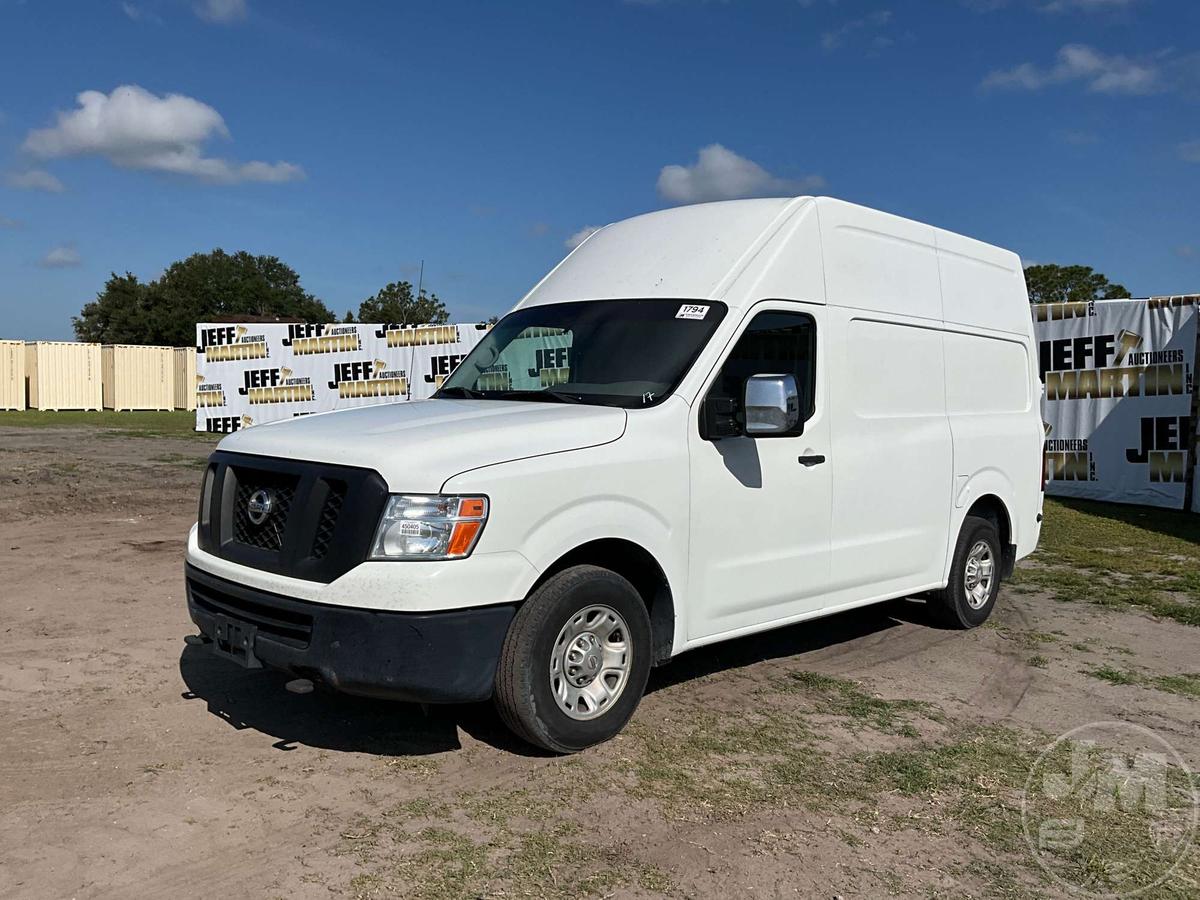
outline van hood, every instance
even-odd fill
[[[540,402],[431,399],[373,406],[302,417],[257,426],[227,436],[218,446],[223,451],[368,468],[380,473],[392,492],[437,493],[448,479],[464,471],[513,460],[590,447],[618,440],[625,430],[626,412],[620,408]]]

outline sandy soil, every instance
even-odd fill
[[[327,695],[291,696],[279,674],[245,671],[181,643],[190,628],[182,592],[182,554],[207,444],[193,441],[103,436],[95,431],[0,429],[0,896],[17,897],[528,895],[591,893],[615,896],[958,896],[1013,892],[1064,894],[1028,866],[997,875],[991,868],[1007,862],[952,817],[938,830],[895,826],[894,813],[918,819],[937,798],[885,798],[880,809],[781,800],[716,810],[703,798],[638,789],[657,741],[715,717],[743,720],[762,702],[776,714],[829,724],[823,743],[837,759],[889,745],[888,730],[853,729],[834,717],[822,718],[811,694],[773,691],[780,678],[799,670],[852,679],[873,695],[929,703],[942,717],[914,719],[922,737],[996,723],[1028,735],[1056,735],[1089,721],[1123,719],[1155,728],[1200,768],[1196,699],[1097,679],[1085,671],[1108,662],[1164,674],[1198,669],[1196,629],[1137,614],[1005,592],[993,625],[963,634],[928,627],[913,603],[857,613],[689,654],[655,674],[629,734],[572,760],[539,755],[510,739],[487,705],[428,709]],[[568,822],[569,848],[531,843],[536,822]],[[697,756],[662,784],[683,785],[709,757]],[[581,868],[595,877],[573,885]]]

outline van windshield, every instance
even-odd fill
[[[499,321],[447,379],[434,397],[445,399],[514,400],[595,404],[637,408],[654,405],[664,399],[677,385],[727,312],[723,303],[657,300],[600,300],[533,306],[516,310]]]

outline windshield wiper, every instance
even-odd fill
[[[512,399],[579,404],[584,402],[580,396],[556,390],[513,390],[507,391],[500,395],[499,399]]]
[[[486,399],[484,393],[469,388],[458,386],[450,386],[439,389],[435,396],[439,398],[483,399]]]

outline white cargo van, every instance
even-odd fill
[[[1040,533],[1042,428],[1032,327],[1022,269],[1017,255],[937,228],[830,199],[803,197],[703,204],[640,216],[597,231],[544,278],[482,341],[430,400],[317,415],[233,433],[212,454],[187,552],[188,605],[201,634],[190,639],[249,667],[271,666],[346,692],[427,702],[494,700],[508,726],[535,745],[566,753],[606,740],[622,728],[640,701],[650,668],[692,648],[886,600],[921,594],[941,622],[965,629],[985,622],[1015,561],[1034,550]]]

